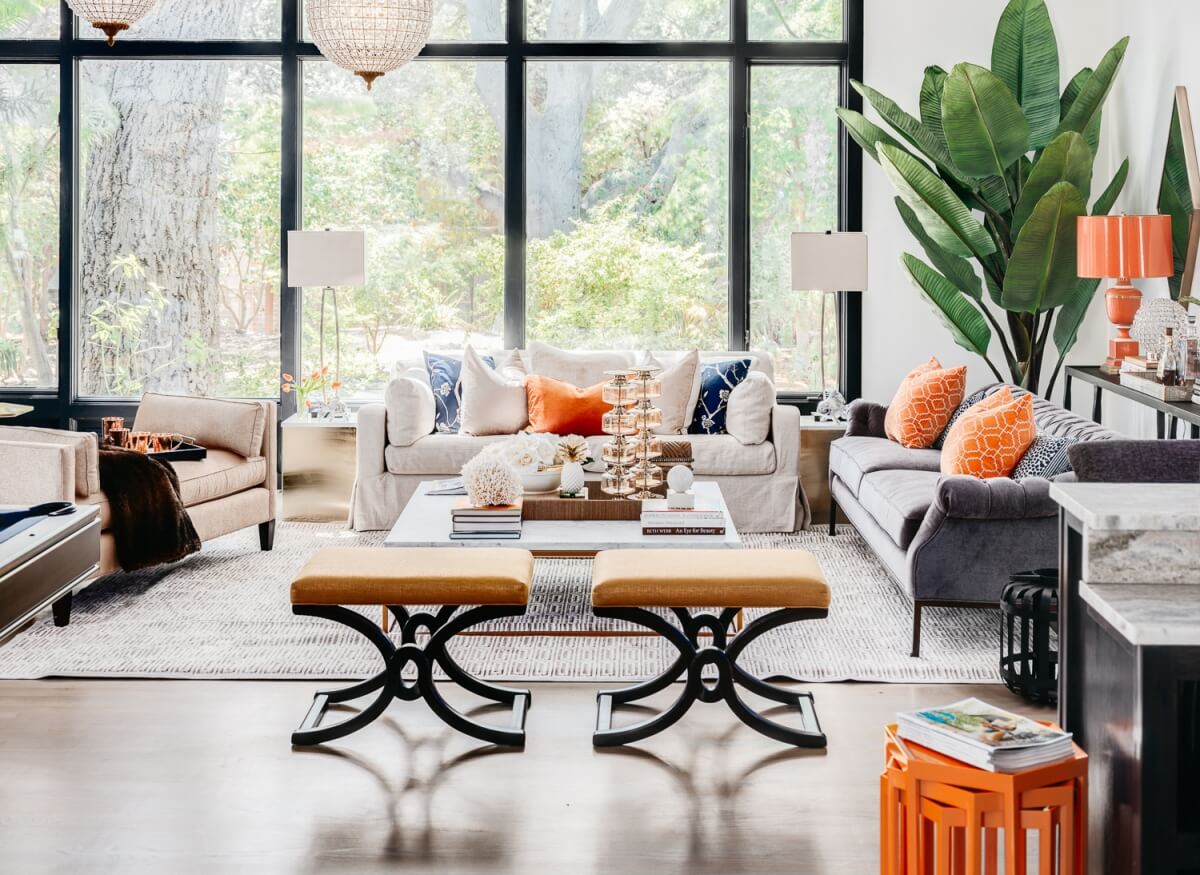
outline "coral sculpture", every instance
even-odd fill
[[[466,463],[461,470],[464,485],[471,503],[476,506],[498,506],[515,504],[523,494],[522,481],[516,469],[508,462],[494,454],[480,454]]]

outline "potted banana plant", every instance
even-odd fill
[[[1103,190],[1094,184],[1093,169],[1099,142],[1103,106],[1120,68],[1130,40],[1123,38],[1092,68],[1082,69],[1062,88],[1057,40],[1044,0],[1011,0],[1000,17],[989,68],[964,62],[947,71],[938,66],[927,67],[919,97],[919,118],[867,84],[852,82],[865,101],[891,127],[891,133],[850,108],[837,111],[849,133],[868,156],[877,161],[897,191],[896,207],[925,257],[906,252],[901,260],[912,281],[960,346],[982,357],[994,374],[1037,393],[1051,340],[1058,356],[1045,394],[1049,394],[1100,282],[1076,276],[1077,218],[1110,213],[1130,172],[1127,158]],[[1007,378],[989,352],[994,335],[998,338]]]

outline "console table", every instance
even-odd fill
[[[1108,875],[1141,875],[1200,871],[1200,808],[1195,799],[1195,776],[1200,774],[1200,484],[1152,484],[1054,483],[1050,495],[1060,506],[1060,723],[1089,754],[1090,872]]]
[[[1064,371],[1064,393],[1063,406],[1069,410],[1071,405],[1073,379],[1078,379],[1093,386],[1092,420],[1100,425],[1102,417],[1102,394],[1107,391],[1140,404],[1156,411],[1158,439],[1176,438],[1178,422],[1182,421],[1190,425],[1190,438],[1200,439],[1200,404],[1189,402],[1171,402],[1161,400],[1121,384],[1118,375],[1110,374],[1095,366],[1067,366]]]

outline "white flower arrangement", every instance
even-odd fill
[[[523,494],[523,487],[521,479],[516,469],[512,464],[495,454],[480,453],[464,465],[461,470],[464,485],[471,503],[476,506],[502,506],[515,504]]]
[[[522,432],[488,446],[479,455],[503,460],[519,470],[525,469],[535,471],[555,465],[559,442],[556,435]]]

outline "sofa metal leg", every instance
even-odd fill
[[[836,528],[837,524],[837,516],[838,506],[836,501],[831,495],[830,500],[829,521],[828,532],[829,536],[836,536],[837,532]]]
[[[258,528],[260,544],[261,551],[272,551],[275,533],[276,522],[273,518],[272,520],[259,524]]]
[[[912,649],[911,656],[915,658],[920,656],[921,625],[922,607],[922,602],[914,602],[912,641]]]
[[[55,626],[60,627],[64,627],[69,624],[71,611],[73,603],[73,593],[69,591],[52,603],[52,613]]]

